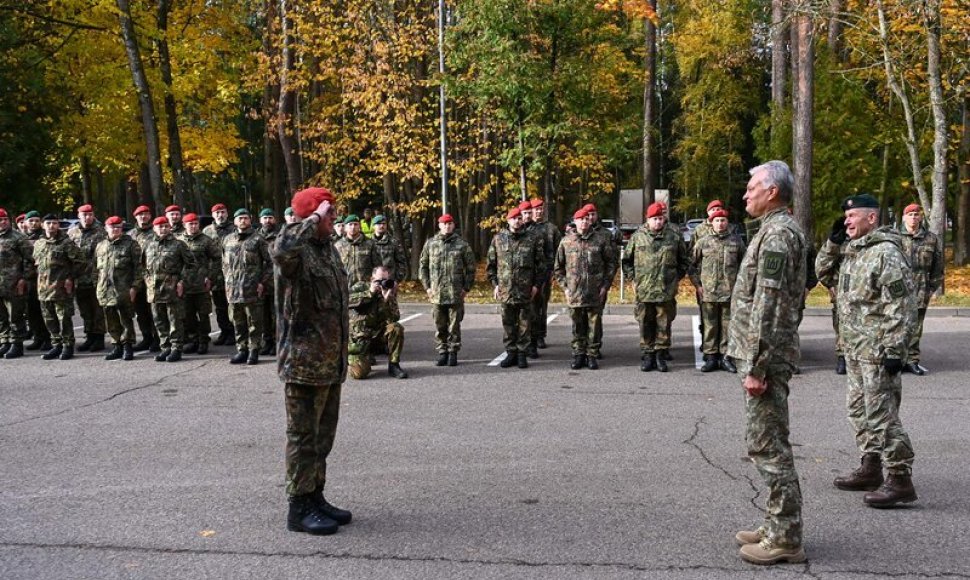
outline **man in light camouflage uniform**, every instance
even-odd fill
[[[105,322],[104,313],[97,299],[96,285],[98,274],[96,269],[95,248],[106,236],[103,225],[95,220],[94,210],[91,205],[82,205],[78,210],[78,224],[70,228],[67,232],[72,241],[80,247],[88,268],[75,280],[75,297],[78,309],[84,322],[85,341],[76,348],[79,352],[89,351],[94,352],[104,350]]]
[[[420,258],[420,280],[432,305],[432,314],[435,327],[435,348],[438,353],[437,366],[458,366],[457,355],[461,347],[461,324],[464,314],[464,298],[473,286],[476,270],[475,256],[469,244],[456,234],[453,217],[448,213],[438,218],[439,233],[425,243]]]
[[[918,375],[926,375],[927,369],[920,364],[920,341],[923,331],[924,321],[930,299],[943,284],[944,276],[944,264],[943,245],[937,235],[927,230],[923,222],[923,212],[918,204],[911,204],[904,209],[903,217],[902,246],[904,254],[908,259],[913,273],[916,293],[917,321],[908,349],[908,358],[903,370]]]
[[[75,337],[73,324],[75,280],[88,270],[89,266],[81,250],[60,228],[60,220],[54,214],[46,214],[43,219],[44,237],[35,242],[33,256],[38,274],[37,291],[46,325],[50,335],[52,348],[43,355],[44,360],[60,359],[69,360],[74,356]]]
[[[122,359],[130,362],[134,357],[133,345],[135,336],[134,321],[134,303],[139,287],[144,287],[144,277],[141,248],[137,242],[123,232],[123,220],[117,216],[111,216],[105,222],[107,237],[99,243],[95,250],[98,274],[97,285],[97,298],[104,312],[107,329],[113,341],[113,349],[104,358],[108,360]]]
[[[372,219],[373,234],[371,239],[374,243],[380,258],[380,263],[391,272],[392,278],[398,282],[402,282],[407,279],[408,269],[408,263],[406,254],[402,246],[389,231],[386,218],[382,213]]]
[[[213,342],[214,345],[235,345],[235,333],[233,324],[228,313],[228,304],[226,294],[225,281],[220,267],[212,282],[211,296],[217,323],[220,333]],[[214,221],[203,229],[203,233],[219,243],[220,249],[226,236],[236,230],[228,214],[228,210],[224,204],[216,203],[210,210]]]
[[[28,280],[28,288],[26,298],[26,309],[29,332],[33,338],[32,342],[25,346],[25,350],[32,351],[38,350],[49,351],[52,347],[50,340],[50,334],[45,321],[38,295],[38,282],[36,265],[30,269]],[[31,210],[26,213],[25,217],[27,242],[30,246],[30,254],[33,258],[33,249],[37,241],[45,236],[39,211]]]
[[[10,217],[5,209],[0,208],[0,355],[6,359],[20,358],[24,353],[23,342],[27,336],[26,319],[26,299],[28,282],[33,266],[32,249],[25,236],[11,225]]]
[[[572,215],[576,226],[576,232],[568,234],[558,246],[554,261],[554,275],[558,284],[564,291],[572,322],[572,361],[570,366],[574,371],[584,367],[594,370],[599,368],[597,358],[600,346],[596,341],[594,331],[597,319],[600,315],[600,308],[611,285],[618,266],[613,243],[593,231],[587,212],[581,209]]]
[[[320,535],[336,533],[339,525],[351,523],[352,513],[329,504],[324,495],[327,478],[327,459],[334,442],[340,411],[341,386],[346,378],[349,335],[347,275],[332,247],[333,196],[327,189],[311,188],[295,193],[291,205],[302,222],[286,225],[273,248],[279,310],[277,318],[279,326],[278,375],[285,385],[286,431],[286,492],[289,502],[287,525],[288,530]]]
[[[229,360],[233,364],[257,365],[263,334],[263,298],[273,279],[272,265],[270,260],[267,241],[253,229],[249,210],[237,209],[233,216],[236,230],[225,238],[223,245],[223,256],[222,267],[231,317],[235,328],[237,353]]]
[[[353,378],[358,379],[366,378],[370,371],[370,356],[385,351],[388,355],[388,375],[405,380],[409,375],[399,366],[404,342],[404,327],[399,323],[400,313],[396,296],[396,282],[388,269],[380,265],[374,269],[371,280],[351,285],[349,302],[350,312],[351,337],[349,367]]]
[[[198,216],[194,213],[188,213],[183,216],[184,231],[178,238],[185,243],[194,258],[194,265],[186,271],[183,283],[184,291],[183,295],[186,337],[183,352],[187,354],[207,354],[209,346],[211,329],[210,316],[212,312],[211,291],[213,279],[221,275],[222,250],[220,242],[201,232]]]
[[[136,352],[147,350],[154,353],[161,352],[159,340],[152,313],[152,308],[147,299],[147,286],[143,283],[136,286],[136,295],[134,303],[134,310],[138,326],[142,337],[140,341],[134,344],[132,348]],[[142,204],[133,211],[133,216],[137,225],[128,234],[139,246],[142,254],[150,241],[155,238],[152,213],[149,207]]]
[[[748,453],[768,489],[764,521],[757,530],[737,532],[735,539],[741,545],[740,556],[746,561],[758,564],[772,564],[784,561],[801,562],[805,560],[802,537],[802,497],[789,438],[788,383],[799,360],[798,324],[806,285],[806,239],[787,209],[792,197],[793,177],[786,163],[779,161],[770,161],[752,170],[744,197],[747,213],[762,221],[758,232],[751,240],[741,265],[732,295],[728,353],[739,365],[746,402],[746,438]]]
[[[539,349],[547,348],[546,340],[547,332],[548,304],[551,298],[553,273],[553,267],[557,250],[562,238],[559,228],[546,220],[544,200],[537,198],[530,201],[532,216],[532,229],[539,238],[543,240],[546,253],[547,272],[539,292],[533,301],[532,343]]]
[[[268,356],[276,353],[276,339],[275,296],[273,284],[269,283],[266,288],[263,299],[263,344],[260,354]],[[268,247],[272,248],[280,231],[273,209],[265,208],[259,214],[260,223],[259,234],[267,241]]]
[[[842,375],[846,374],[846,363],[839,331],[839,323],[837,297],[838,293],[837,287],[843,256],[848,241],[844,216],[836,219],[832,226],[829,235],[816,256],[814,263],[814,269],[819,282],[827,289],[832,307],[832,321],[835,334],[836,374]]]
[[[143,263],[148,302],[152,305],[153,317],[162,350],[154,357],[157,362],[179,362],[182,358],[182,348],[185,336],[184,323],[184,280],[194,266],[194,258],[185,243],[172,234],[171,222],[165,217],[159,217],[152,221],[156,237],[149,242],[143,252]]]
[[[509,211],[506,216],[508,227],[495,234],[489,247],[486,272],[493,289],[493,298],[501,303],[506,357],[499,365],[504,369],[517,364],[520,369],[528,368],[527,354],[531,338],[529,329],[532,317],[531,301],[537,293],[546,271],[544,250],[542,241],[524,230],[521,212],[517,206]]]
[[[900,421],[901,376],[911,333],[917,317],[916,290],[899,234],[890,227],[878,228],[879,203],[872,195],[864,194],[847,198],[843,204],[849,242],[846,248],[838,285],[839,319],[848,372],[847,412],[861,456],[861,466],[848,476],[836,478],[834,484],[842,490],[871,490],[862,499],[871,507],[887,507],[915,501],[917,497],[911,478],[914,451],[910,440]],[[883,478],[882,467],[887,469],[887,478]]]
[[[369,282],[373,269],[381,263],[381,258],[373,241],[365,236],[361,231],[359,218],[352,213],[344,219],[344,237],[337,242],[335,246],[348,273],[349,281],[351,286],[361,281]]]

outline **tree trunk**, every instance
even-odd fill
[[[653,203],[657,180],[656,176],[657,170],[654,161],[655,155],[654,130],[657,116],[656,103],[657,37],[657,30],[652,21],[648,17],[644,20],[645,34],[645,70],[643,106],[642,163],[644,208]],[[651,7],[656,12],[657,0],[650,0]]]
[[[813,224],[811,198],[812,186],[814,99],[814,54],[813,21],[807,6],[801,6],[793,21],[793,30],[797,37],[797,44],[794,48],[792,62],[797,64],[793,67],[793,130],[794,195],[794,217],[808,237],[813,237]]]
[[[970,94],[964,90],[961,107],[962,119],[962,133],[958,156],[958,177],[960,188],[957,211],[957,228],[954,247],[954,262],[958,267],[970,263]]]
[[[929,215],[929,230],[944,238],[946,224],[947,164],[948,142],[948,123],[945,110],[940,66],[941,54],[940,42],[941,34],[940,0],[926,0],[923,7],[924,21],[927,38],[927,73],[934,130],[933,149],[933,169],[931,177],[932,209]]]
[[[162,195],[164,186],[162,176],[161,159],[157,120],[149,84],[144,70],[128,0],[116,0],[119,11],[119,20],[129,66],[138,97],[146,146],[149,191],[157,213],[163,209]]]
[[[287,175],[288,190],[290,194],[302,187],[304,177],[300,144],[298,110],[297,103],[298,95],[293,85],[292,74],[295,68],[295,57],[293,49],[292,24],[288,15],[287,0],[280,0],[279,15],[281,25],[282,57],[280,77],[281,92],[279,102],[278,134]]]
[[[168,18],[171,8],[171,0],[158,0],[157,7],[157,19],[159,35],[156,45],[158,51],[159,65],[164,88],[164,106],[168,141],[169,163],[172,171],[173,183],[173,193],[175,204],[184,208],[189,200],[193,201],[197,206],[195,211],[202,211],[201,199],[193,199],[191,188],[191,176],[184,165],[184,159],[178,123],[178,116],[176,104],[172,88],[173,82],[169,49],[167,40]]]
[[[771,36],[772,40],[771,99],[774,110],[779,113],[784,109],[786,101],[786,73],[787,69],[786,48],[786,39],[788,34],[785,16],[785,9],[784,0],[772,0],[772,21]]]
[[[86,155],[81,157],[80,172],[80,178],[82,198],[83,204],[93,204],[91,188],[90,163],[90,158]]]
[[[844,27],[842,22],[843,0],[830,0],[830,9],[828,35],[828,49],[833,63],[839,62],[843,62],[844,52],[842,46],[842,31]]]

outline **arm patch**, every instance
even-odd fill
[[[782,252],[770,251],[766,251],[762,254],[761,261],[761,276],[770,280],[781,281],[783,274],[787,255]]]
[[[902,277],[888,284],[887,286],[891,297],[896,299],[904,297],[906,294],[906,287]]]

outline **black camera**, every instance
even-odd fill
[[[396,281],[392,279],[381,279],[377,281],[379,282],[381,288],[385,290],[389,290],[394,288],[396,284]]]

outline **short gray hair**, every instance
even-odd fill
[[[764,170],[765,174],[762,180],[762,186],[766,188],[773,186],[777,187],[780,200],[786,204],[791,203],[793,195],[794,177],[787,163],[780,160],[772,160],[749,170],[749,174],[752,176]]]

